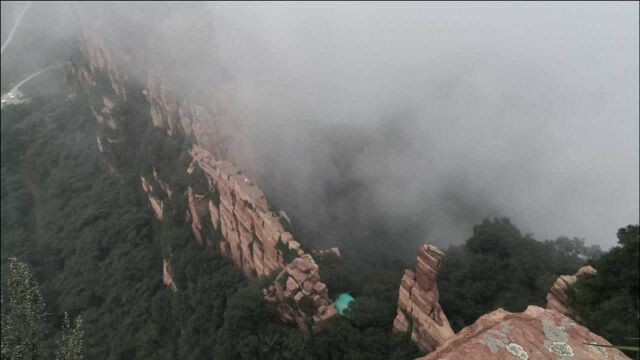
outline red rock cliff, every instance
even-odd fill
[[[411,330],[411,337],[423,351],[430,352],[454,334],[446,316],[438,303],[439,295],[436,280],[436,276],[444,253],[434,246],[430,245],[422,245],[418,251],[416,271],[406,270],[401,282],[399,293],[397,314],[393,326],[393,331],[405,332]]]
[[[193,228],[197,239],[204,239],[198,232],[202,229],[199,218],[212,222],[213,229],[220,229],[221,237],[216,241],[220,251],[227,256],[250,277],[262,275],[266,276],[279,269],[283,269],[275,283],[265,291],[267,299],[277,303],[283,320],[294,322],[304,329],[309,324],[316,327],[335,314],[325,284],[320,281],[317,264],[310,255],[306,254],[290,232],[285,228],[290,222],[284,212],[271,210],[264,195],[255,182],[244,174],[230,162],[217,160],[206,150],[196,144],[190,151],[193,161],[189,171],[196,165],[203,170],[209,184],[209,191],[207,195],[194,195],[189,189],[189,202],[193,220]],[[288,265],[282,250],[290,252],[294,258]],[[217,246],[215,241],[206,245]],[[284,278],[283,285],[278,281]]]

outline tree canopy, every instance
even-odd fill
[[[637,339],[640,335],[639,295],[640,278],[639,274],[640,244],[639,225],[629,225],[618,230],[618,245],[599,258],[589,262],[597,271],[597,275],[580,277],[574,285],[569,289],[569,303],[576,311],[579,321],[591,330],[617,345],[629,345],[631,337]]]
[[[479,316],[499,308],[519,312],[525,310],[529,304],[546,306],[546,295],[553,283],[559,275],[572,274],[585,263],[588,256],[599,256],[599,247],[585,247],[583,240],[563,237],[556,240],[538,241],[530,235],[523,235],[517,227],[507,218],[486,219],[473,228],[473,234],[464,245],[448,247],[437,279],[440,292],[440,302],[455,331],[473,323]]]

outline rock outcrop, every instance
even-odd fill
[[[167,259],[163,259],[163,281],[166,286],[173,292],[177,292],[177,288],[176,285],[173,280],[173,274],[168,260]]]
[[[290,221],[283,211],[272,211],[263,193],[253,180],[246,176],[230,162],[216,160],[210,152],[198,145],[194,145],[190,152],[193,160],[187,171],[192,173],[197,166],[203,172],[208,184],[208,192],[196,196],[190,186],[188,190],[189,208],[192,226],[196,239],[203,244],[202,221],[211,221],[212,229],[219,229],[221,236],[214,242],[205,243],[210,246],[218,246],[221,253],[231,258],[237,266],[242,269],[247,277],[266,276],[279,269],[283,269],[276,282],[265,290],[265,295],[268,300],[276,303],[283,320],[293,322],[302,328],[317,328],[328,318],[335,315],[325,284],[320,281],[317,265],[311,256],[305,252],[289,231]]]
[[[317,256],[321,256],[320,257],[325,255],[332,254],[338,257],[341,257],[341,253],[339,248],[337,247],[331,247],[331,248],[323,250],[321,250],[317,249],[313,250],[313,255]]]
[[[164,205],[162,201],[154,195],[154,188],[147,180],[143,175],[140,178],[143,191],[147,194],[151,208],[153,209],[155,217],[159,220],[163,220],[163,213]]]
[[[614,348],[599,347],[589,344],[611,345],[607,340],[591,332],[586,328],[575,323],[569,318],[551,309],[545,309],[535,306],[529,306],[523,313],[512,313],[499,309],[481,317],[473,324],[463,329],[421,360],[455,360],[516,359],[525,360],[529,359],[568,360],[603,360],[610,359],[615,360],[630,359],[620,351]]]
[[[328,296],[327,286],[320,281],[317,265],[310,255],[306,254],[295,259],[277,276],[276,281],[264,291],[267,300],[276,303],[282,320],[288,322],[294,322],[301,328],[306,328],[309,322],[314,330],[320,328],[326,320],[337,314]]]
[[[567,293],[568,287],[577,281],[578,277],[589,275],[594,275],[598,272],[592,266],[582,266],[575,275],[562,275],[557,279],[549,291],[546,297],[547,301],[547,309],[552,309],[564,315],[571,317],[575,317],[575,312],[568,304],[568,297]]]
[[[406,270],[401,282],[399,293],[397,315],[393,324],[393,331],[404,332],[411,331],[411,337],[423,351],[428,352],[433,350],[454,334],[446,316],[438,303],[439,295],[436,281],[436,277],[444,253],[434,246],[430,245],[422,245],[418,251],[416,271]]]

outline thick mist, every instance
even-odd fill
[[[256,142],[258,172],[275,197],[287,200],[285,208],[307,224],[323,224],[323,240],[338,242],[343,229],[388,225],[394,242],[460,243],[470,234],[472,225],[487,216],[509,216],[520,229],[542,239],[566,235],[586,238],[587,243],[612,246],[618,227],[638,222],[638,3],[302,3],[236,4],[212,3],[221,61],[237,78],[239,98]],[[402,229],[420,225],[420,232],[404,236]]]
[[[638,222],[639,145],[638,140],[638,3],[337,3],[210,3],[204,6],[211,23],[189,17],[200,4],[166,3],[102,3],[96,10],[96,28],[131,52],[147,53],[148,58],[171,58],[164,75],[196,93],[198,88],[206,87],[222,65],[235,83],[238,109],[252,138],[256,176],[269,199],[289,213],[303,238],[322,246],[375,242],[412,257],[417,244],[427,242],[442,246],[461,243],[484,216],[508,216],[524,232],[532,232],[537,239],[577,236],[604,247],[615,245],[617,228]],[[34,2],[9,48],[2,54],[3,87],[14,81],[7,65],[18,63],[22,75],[52,62],[28,52],[35,49],[57,54],[71,51],[42,35],[42,27],[52,27],[55,40],[74,36],[75,21],[65,2],[56,13]],[[2,39],[12,25],[8,21],[21,5],[3,3]],[[149,48],[139,41],[141,35],[161,38],[169,49]]]

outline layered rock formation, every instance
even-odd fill
[[[323,325],[326,320],[337,314],[328,296],[327,286],[321,282],[318,272],[318,266],[310,255],[306,254],[293,260],[283,271],[279,273],[274,283],[264,290],[267,300],[276,303],[282,319],[289,322],[295,322],[301,328],[306,328],[310,322],[312,329],[317,329]]]
[[[119,107],[136,97],[138,104],[146,101],[150,125],[161,130],[167,137],[180,137],[194,144],[188,154],[193,159],[188,169],[159,169],[164,174],[187,171],[187,186],[164,182],[153,167],[153,177],[148,171],[140,175],[141,186],[157,219],[162,220],[167,217],[169,200],[186,202],[186,217],[198,242],[230,258],[248,277],[267,276],[278,270],[286,279],[284,285],[276,282],[265,291],[266,298],[276,303],[282,318],[305,328],[316,328],[335,313],[324,284],[320,281],[316,264],[289,232],[290,222],[284,211],[273,211],[259,187],[235,165],[240,165],[246,171],[251,171],[251,157],[245,139],[246,132],[234,110],[233,87],[217,64],[209,33],[201,28],[211,23],[201,4],[172,5],[159,9],[153,24],[143,21],[130,21],[155,9],[141,3],[126,6],[126,13],[118,13],[117,7],[73,5],[78,17],[80,29],[79,44],[80,56],[76,57],[69,68],[68,78],[79,89],[86,85],[93,86],[91,97],[94,117],[101,126],[96,140],[100,151],[106,155],[118,153],[122,159],[138,140],[130,125],[135,119],[127,119]],[[163,267],[163,277],[168,287],[175,288],[166,260]],[[187,44],[175,42],[188,36],[194,40]],[[176,18],[190,18],[189,22],[172,20]],[[197,178],[206,178],[204,186]],[[131,9],[141,7],[140,13]],[[123,35],[127,41],[118,41]],[[140,28],[130,31],[131,26]]]
[[[406,270],[401,282],[399,293],[397,314],[393,326],[393,331],[404,332],[411,331],[411,337],[423,351],[429,352],[433,350],[454,334],[446,316],[438,303],[439,295],[436,280],[436,276],[444,253],[434,246],[430,245],[422,245],[418,251],[416,271]]]
[[[610,359],[615,360],[630,359],[620,351],[614,348],[598,347],[589,344],[611,345],[607,340],[591,332],[586,328],[575,323],[569,318],[551,309],[545,309],[535,306],[529,306],[523,313],[512,313],[500,309],[480,317],[474,324],[463,329],[421,360],[458,360],[511,359],[586,360],[601,360]]]
[[[164,205],[162,201],[154,195],[154,188],[147,180],[143,175],[140,178],[143,191],[147,194],[151,207],[154,212],[154,214],[158,220],[163,220],[163,213]]]
[[[203,244],[202,221],[211,221],[213,229],[219,229],[221,235],[216,241],[205,244],[211,246],[218,246],[221,253],[231,258],[238,267],[242,268],[247,277],[266,276],[279,269],[284,268],[275,283],[264,291],[267,299],[276,303],[283,320],[293,322],[303,328],[320,326],[324,321],[335,313],[325,285],[319,280],[318,267],[312,257],[306,253],[288,230],[290,221],[284,212],[271,210],[263,193],[253,180],[246,176],[230,162],[216,160],[210,152],[198,145],[194,145],[190,152],[193,160],[187,171],[192,173],[196,167],[202,170],[207,180],[209,188],[205,194],[194,194],[192,188],[188,189],[189,208],[193,231],[198,241]],[[288,264],[288,257],[294,259]]]
[[[573,275],[562,275],[557,279],[549,291],[546,297],[547,301],[547,309],[552,309],[562,314],[570,317],[574,317],[575,313],[573,309],[568,304],[568,297],[567,293],[568,287],[577,281],[578,277],[589,275],[594,275],[598,272],[592,266],[584,266],[579,269],[577,273]]]

